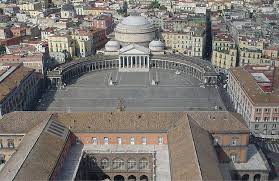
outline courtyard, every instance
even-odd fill
[[[40,101],[37,110],[50,111],[64,111],[71,112],[80,111],[84,112],[91,111],[115,111],[120,102],[126,111],[192,111],[225,110],[225,107],[216,87],[212,86],[204,87],[200,81],[188,75],[178,73],[173,70],[152,69],[148,72],[120,72],[117,70],[109,70],[87,73],[75,79],[62,89],[52,90],[47,90]],[[114,85],[109,84],[113,81]],[[158,84],[153,85],[154,81]]]

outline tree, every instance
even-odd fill
[[[6,47],[4,45],[0,45],[0,55],[7,53],[6,52]]]
[[[153,8],[158,9],[160,8],[160,2],[159,4],[158,0],[153,0],[155,1],[152,1],[149,7],[150,9],[152,9],[150,8],[155,9]]]

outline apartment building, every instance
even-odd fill
[[[48,36],[48,40],[49,52],[50,56],[56,60],[58,64],[59,63],[63,63],[65,62],[67,57],[72,57],[76,55],[76,49],[75,51],[76,45],[75,47],[75,42],[71,35],[67,34],[63,35],[56,35]]]
[[[0,78],[0,114],[1,118],[4,114],[14,111],[28,110],[33,104],[38,94],[40,86],[40,80],[43,77],[36,73],[34,69],[27,68],[22,66],[22,64],[10,66],[6,69],[1,71]]]
[[[279,93],[278,90],[279,71],[277,67],[267,66],[255,66],[247,65],[243,67],[230,68],[228,76],[228,85],[227,90],[235,110],[243,116],[249,128],[256,136],[268,138],[279,138],[279,133],[278,129],[279,123],[279,101],[278,97]]]
[[[201,29],[205,28],[207,23],[205,15],[189,14],[182,14],[182,13],[180,14],[170,18],[164,19],[162,25],[162,30],[165,31],[169,31],[174,32],[172,31],[178,32],[183,31],[188,28],[193,26],[200,27]]]
[[[224,34],[217,34],[213,36],[212,45],[212,54],[211,61],[212,63],[219,72],[222,72],[226,74],[228,69],[232,67],[236,67],[237,63],[237,50],[236,45],[234,41],[230,35]]]
[[[194,27],[188,28],[188,32],[166,32],[166,31],[161,33],[162,37],[162,38],[165,43],[166,48],[173,50],[173,52],[177,52],[182,53],[189,56],[202,57],[203,57],[204,53],[205,43],[206,38],[205,31]]]
[[[75,49],[76,53],[74,53],[78,56],[83,57],[89,56],[94,54],[96,50],[95,43],[94,34],[93,30],[90,31],[82,29],[78,29],[72,36],[73,40],[74,38],[75,44]]]
[[[95,7],[84,7],[83,10],[83,15],[92,15],[96,16],[101,14],[104,13],[113,13],[113,10],[109,9],[110,8]]]

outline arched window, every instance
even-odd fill
[[[109,160],[107,158],[103,158],[101,161],[101,169],[108,169],[109,167]]]
[[[110,179],[111,178],[107,175],[103,175],[102,178],[103,181],[109,181]]]
[[[148,160],[146,158],[142,158],[139,162],[139,169],[144,169],[142,170],[147,169],[148,169]]]
[[[117,158],[113,160],[112,166],[114,170],[124,170],[125,169],[125,165],[123,160],[121,159]]]
[[[236,162],[237,161],[237,157],[235,153],[231,153],[230,156],[230,158],[232,162]]]
[[[124,181],[124,177],[121,175],[117,175],[114,177],[114,181]]]
[[[261,179],[261,175],[260,174],[256,174],[254,177],[254,181],[260,181]]]
[[[129,159],[127,163],[127,166],[128,170],[135,170],[137,167],[137,163],[135,159]]]
[[[134,175],[130,175],[128,178],[128,181],[136,181],[136,177]]]
[[[238,142],[239,138],[237,137],[233,137],[232,140],[231,145],[234,146],[238,145],[238,144],[239,140]]]
[[[148,177],[146,175],[142,175],[141,177],[140,175],[140,181],[148,181]]]
[[[248,181],[249,180],[249,176],[250,175],[246,174],[242,176],[241,179],[243,181]]]

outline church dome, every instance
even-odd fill
[[[125,26],[132,28],[133,26],[136,27],[144,28],[148,29],[149,28],[153,28],[152,24],[145,18],[141,16],[136,16],[132,15],[134,16],[129,16],[123,19],[123,20],[120,25]]]
[[[123,19],[122,22],[119,23],[116,28],[116,32],[135,33],[142,33],[147,32],[154,31],[154,27],[153,27],[152,23],[151,23],[145,18],[141,16],[137,16],[134,15],[130,16],[129,16]]]
[[[110,40],[112,41],[108,41],[105,46],[105,50],[108,51],[118,51],[120,48],[120,43],[117,41],[116,41]]]
[[[154,40],[152,41],[151,41],[149,45],[149,49],[152,51],[163,51],[165,46],[164,43],[159,40]]]
[[[125,18],[116,26],[115,33],[115,39],[121,43],[123,46],[123,43],[129,44],[136,43],[134,44],[146,43],[147,46],[155,37],[155,29],[152,23],[150,22],[144,17],[136,15],[132,15]]]

